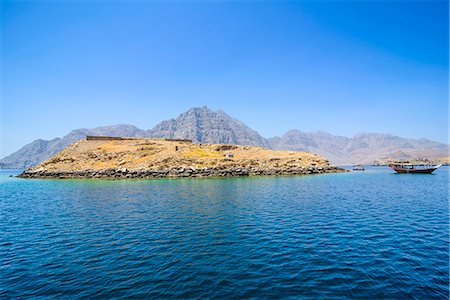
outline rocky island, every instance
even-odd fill
[[[315,154],[304,152],[270,150],[256,146],[243,146],[227,144],[195,144],[188,140],[145,138],[129,138],[117,137],[89,136],[85,139],[75,142],[48,160],[23,172],[19,177],[24,178],[105,178],[113,179],[130,178],[167,178],[190,177],[224,177],[270,175],[294,175],[344,172],[345,170],[331,165],[327,160]]]

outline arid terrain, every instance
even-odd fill
[[[269,150],[258,146],[241,146],[226,144],[194,144],[189,141],[162,139],[138,138],[124,138],[120,140],[81,140],[74,143],[48,160],[33,168],[26,170],[20,177],[48,178],[144,178],[226,176],[284,175],[291,175],[336,172],[344,171],[331,165],[326,159],[312,153],[302,152]]]

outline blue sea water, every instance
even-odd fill
[[[5,171],[0,172],[0,298],[158,298],[306,298],[392,298],[445,299],[449,297],[449,168],[443,167],[431,175],[399,175],[384,167],[374,167],[361,172],[307,176],[216,179],[144,180],[39,180],[8,177],[18,172]]]

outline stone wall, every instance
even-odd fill
[[[130,140],[134,138],[115,137],[109,136],[86,136],[86,140],[118,140]]]
[[[194,141],[187,139],[174,139],[167,138],[163,139],[166,141],[179,142],[187,143],[191,143]]]

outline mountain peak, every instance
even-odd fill
[[[176,119],[161,122],[148,132],[151,137],[189,139],[195,142],[204,143],[216,143],[246,145],[269,147],[268,142],[255,131],[251,129],[243,123],[229,116],[220,110],[216,112],[211,110],[206,106],[201,107],[194,107],[181,114]]]
[[[193,113],[213,113],[215,112],[206,106],[202,106],[200,107],[193,107],[189,109],[185,112],[180,115],[186,114]]]
[[[284,136],[296,134],[304,134],[304,132],[297,129],[290,129],[292,130],[287,130],[289,131],[285,132]]]
[[[355,134],[353,138],[355,139],[366,138],[397,138],[397,136],[395,136],[389,133],[384,133],[366,132],[360,132],[356,134]]]

